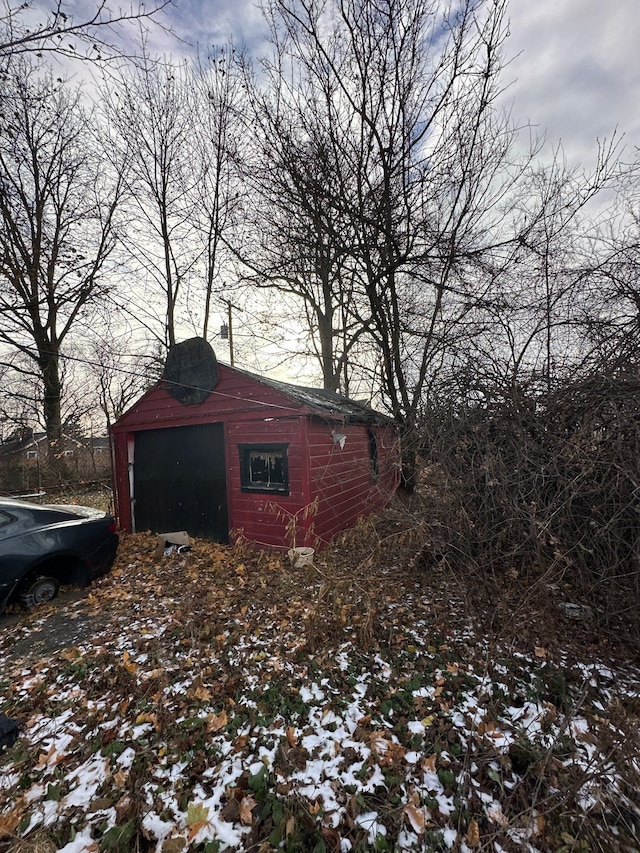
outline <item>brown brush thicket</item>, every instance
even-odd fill
[[[420,560],[425,567],[443,561],[464,580],[466,589],[497,600],[506,589],[516,590],[521,608],[544,599],[561,608],[568,602],[591,608],[581,612],[603,628],[613,629],[638,642],[640,631],[640,378],[628,375],[623,377],[596,376],[567,386],[543,398],[520,392],[492,405],[468,406],[463,411],[433,412],[425,427],[425,451],[432,467],[426,467],[440,496],[431,503],[427,516],[429,532]]]

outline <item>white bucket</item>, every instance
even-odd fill
[[[289,550],[288,554],[291,564],[295,568],[301,568],[305,566],[313,565],[314,549],[309,547],[297,547]]]

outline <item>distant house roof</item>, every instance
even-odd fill
[[[46,438],[46,433],[30,433],[19,438],[15,438],[0,444],[0,457],[7,457],[17,453],[23,452],[31,448],[38,447],[41,441]]]
[[[14,439],[0,444],[0,458],[7,457],[21,449],[25,445],[22,441],[18,439]]]
[[[37,449],[42,443],[46,443],[46,432],[31,433],[21,438],[11,439],[4,443],[0,444],[0,458],[8,457],[14,454],[25,452],[35,448]],[[77,447],[82,447],[94,449],[109,448],[109,438],[101,436],[97,437],[81,437],[77,438],[63,433],[62,437],[65,442],[71,443]]]

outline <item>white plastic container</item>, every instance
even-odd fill
[[[289,550],[288,554],[291,564],[295,568],[300,568],[313,565],[314,549],[309,547],[297,547]]]

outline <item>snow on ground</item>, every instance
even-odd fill
[[[233,579],[248,577],[245,564],[222,568],[222,557],[203,588],[185,599],[193,568],[184,560],[161,571],[149,563],[128,574],[116,571],[81,606],[98,619],[110,607],[114,616],[87,640],[42,657],[35,653],[15,657],[10,633],[0,636],[0,711],[25,718],[19,741],[0,756],[0,836],[33,839],[43,832],[63,852],[132,850],[140,839],[155,851],[273,849],[331,851],[382,850],[552,850],[562,838],[568,849],[586,850],[579,833],[594,833],[589,844],[619,837],[623,849],[638,849],[640,759],[637,750],[640,674],[632,667],[557,658],[543,648],[514,654],[473,641],[467,624],[445,631],[434,622],[429,594],[401,588],[379,607],[380,638],[358,643],[350,618],[340,619],[341,630],[322,636],[322,621],[310,623],[311,599],[277,563],[268,567],[270,590],[258,565],[245,596],[235,596]],[[27,637],[47,624],[47,617],[28,616],[13,636]],[[169,568],[181,581],[167,588]]]

